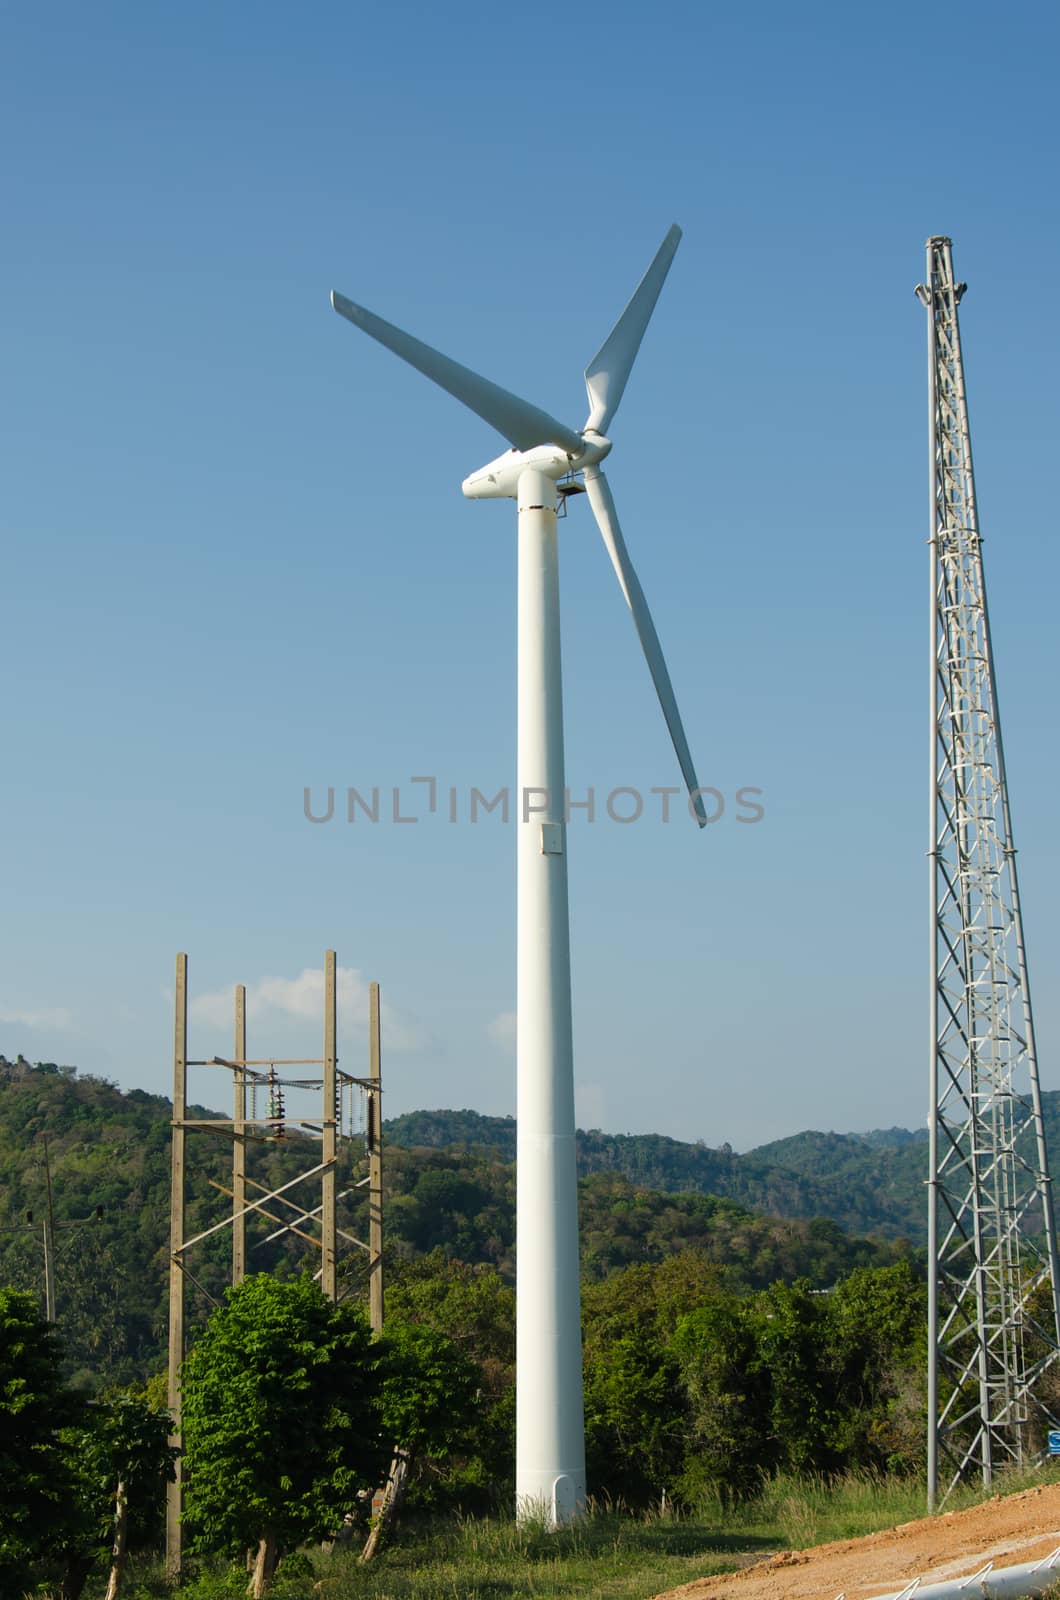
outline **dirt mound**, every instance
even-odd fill
[[[1037,1487],[964,1510],[910,1522],[854,1540],[841,1541],[800,1551],[784,1551],[737,1573],[690,1582],[656,1600],[832,1600],[844,1592],[847,1600],[862,1600],[902,1588],[918,1575],[926,1583],[973,1575],[991,1561],[997,1568],[1045,1558],[1060,1547],[1060,1484]]]

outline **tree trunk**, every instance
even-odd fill
[[[260,1539],[247,1591],[252,1600],[261,1600],[276,1569],[278,1553],[276,1533],[270,1529]]]
[[[122,1584],[127,1557],[128,1507],[127,1487],[124,1481],[119,1478],[115,1498],[115,1531],[112,1552],[112,1562],[105,1600],[118,1600]]]
[[[379,1512],[373,1523],[360,1560],[362,1564],[370,1561],[377,1552],[380,1542],[394,1518],[404,1496],[411,1459],[411,1452],[396,1446],[394,1453]]]
[[[92,1561],[78,1555],[71,1555],[67,1559],[59,1589],[59,1600],[79,1600],[91,1569]]]

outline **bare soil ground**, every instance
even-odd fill
[[[864,1600],[898,1590],[919,1575],[925,1584],[974,1574],[991,1561],[998,1568],[1046,1558],[1060,1546],[1060,1484],[1036,1487],[964,1510],[911,1522],[858,1539],[841,1541],[798,1551],[784,1551],[732,1574],[690,1582],[656,1600],[832,1600],[844,1593],[847,1600]]]

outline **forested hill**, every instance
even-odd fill
[[[727,1144],[717,1149],[653,1134],[621,1135],[579,1130],[577,1138],[579,1174],[614,1173],[659,1192],[713,1194],[775,1216],[794,1218],[826,1217],[853,1233],[908,1240],[921,1247],[926,1239],[927,1134],[896,1127],[859,1134],[808,1131],[737,1154]],[[515,1119],[483,1116],[469,1110],[414,1111],[387,1124],[391,1142],[411,1147],[489,1149],[505,1160],[515,1159]],[[1060,1091],[1043,1093],[1043,1107],[1049,1148],[1060,1161]]]
[[[866,1135],[806,1132],[739,1155],[726,1145],[716,1149],[655,1134],[608,1134],[595,1130],[577,1132],[579,1175],[613,1173],[658,1192],[712,1194],[778,1217],[801,1218],[827,1217],[851,1232],[923,1242],[926,1231],[924,1184],[926,1173],[926,1139],[899,1129]],[[515,1158],[515,1119],[484,1116],[469,1110],[411,1112],[386,1124],[389,1142],[412,1148],[488,1150],[507,1162]]]
[[[170,1101],[138,1090],[126,1094],[106,1081],[48,1064],[0,1059],[0,1281],[40,1294],[43,1276],[41,1223],[46,1210],[45,1149],[51,1172],[56,1222],[56,1284],[59,1318],[71,1375],[81,1382],[124,1381],[161,1368],[165,1359],[171,1124]],[[740,1294],[803,1278],[824,1289],[860,1266],[882,1266],[908,1253],[898,1242],[853,1237],[828,1216],[761,1216],[734,1197],[738,1184],[721,1180],[745,1159],[661,1139],[617,1139],[584,1134],[580,1210],[583,1275],[589,1284],[630,1265],[660,1262],[691,1249],[724,1270],[728,1283]],[[461,1113],[453,1120],[460,1141],[443,1148],[445,1114],[390,1123],[384,1163],[384,1222],[391,1283],[435,1251],[511,1279],[514,1268],[514,1174],[510,1122]],[[203,1233],[230,1213],[231,1145],[227,1139],[205,1134],[188,1138],[187,1234]],[[247,1147],[248,1178],[271,1191],[316,1164],[318,1145],[302,1136],[256,1140]],[[199,1289],[218,1300],[230,1278],[230,1234],[222,1228],[196,1249],[189,1318],[193,1329],[207,1310]],[[267,1218],[248,1220],[248,1259],[251,1270],[294,1271],[306,1265],[305,1247]],[[367,1234],[366,1193],[353,1187],[363,1170],[361,1145],[343,1144],[337,1187],[346,1194],[339,1225],[359,1238]],[[771,1194],[798,1198],[806,1213],[813,1186],[797,1173],[776,1169]],[[320,1199],[311,1182],[290,1192],[310,1208]],[[687,1180],[681,1193],[673,1152],[685,1152]],[[701,1181],[708,1158],[718,1176],[716,1192]],[[356,1276],[362,1257],[353,1249],[343,1269]],[[654,1178],[668,1174],[666,1190]]]

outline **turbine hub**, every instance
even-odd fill
[[[583,449],[580,456],[576,458],[576,464],[580,467],[599,464],[612,451],[612,441],[605,435],[594,429],[586,428],[581,435],[583,442]]]

